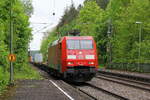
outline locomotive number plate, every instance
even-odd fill
[[[83,55],[79,55],[78,58],[79,59],[84,59],[84,56]]]

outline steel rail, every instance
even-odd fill
[[[147,91],[149,91],[150,93],[150,88],[145,88],[150,86],[148,85],[145,86],[145,84],[140,84],[142,83],[139,84],[138,82],[130,80],[120,78],[111,76],[109,76],[101,74],[101,76],[99,75],[100,76],[96,76],[96,78],[101,79],[108,81],[114,82],[120,84],[121,84],[132,87],[140,89]],[[113,79],[112,80],[112,78],[113,78]],[[114,81],[114,79],[115,79],[115,80]],[[117,79],[117,80],[116,81],[116,79]],[[128,83],[129,82],[131,83]],[[143,85],[144,85],[144,86],[143,87]]]
[[[76,88],[78,87],[72,84],[68,84],[68,83],[64,81],[62,81],[66,83],[64,84],[67,84],[76,89],[90,98],[92,98],[94,100],[98,100],[98,99],[88,93],[84,91],[79,88]],[[49,69],[46,65],[42,64],[38,65],[40,64],[31,63],[40,69],[46,72],[50,75]]]
[[[125,98],[126,97],[120,96],[120,95],[111,92],[113,92],[108,91],[88,83],[85,83],[85,85],[95,89],[99,91],[100,91],[106,94],[111,95],[111,96],[115,97],[121,100],[130,100],[128,98]],[[72,84],[69,84],[71,86],[89,97],[92,98],[93,100],[98,100],[98,99],[87,92],[86,92],[78,87],[78,86]],[[49,70],[48,70],[49,68],[45,65],[42,64],[41,65],[36,65],[37,67],[40,68],[41,70],[43,70],[49,74]],[[66,83],[66,82],[65,82]],[[67,83],[68,84],[68,83]]]
[[[94,100],[99,100],[90,94],[86,92],[79,88],[75,87],[77,90],[85,94]]]
[[[137,76],[136,79],[135,79],[128,77],[127,76],[129,75],[126,76],[122,74],[121,76],[119,72],[119,74],[117,73],[110,74],[109,72],[107,73],[108,72],[104,73],[99,72],[98,75],[102,76],[100,75],[108,77],[122,80],[126,81],[140,84],[150,86],[150,82],[145,81],[141,81],[137,79],[139,78]],[[132,74],[131,77],[133,76]],[[117,76],[117,74],[118,74],[118,75]]]
[[[150,82],[150,78],[146,77],[139,76],[135,75],[124,74],[111,72],[99,70],[98,73],[98,74],[101,73],[99,74],[110,75],[120,77],[128,79],[137,80],[135,81],[143,82],[145,84],[149,84]]]
[[[98,87],[94,85],[87,83],[86,84],[86,85],[99,91],[103,92],[107,94],[115,97],[121,100],[129,100],[129,99],[117,94],[111,92],[104,89]]]
[[[135,80],[128,78],[121,77],[117,76],[111,76],[113,75],[99,73],[98,75],[101,76],[113,78],[126,81],[134,83],[136,83],[144,85],[150,86],[150,83],[146,82],[142,82],[142,81]]]

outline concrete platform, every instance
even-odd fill
[[[67,96],[62,93],[64,92],[62,92],[57,88],[48,80],[21,80],[23,81],[17,81],[16,88],[16,89],[12,91],[13,93],[9,96],[11,97],[7,97],[7,100],[70,100]]]

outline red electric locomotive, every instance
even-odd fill
[[[92,36],[66,36],[61,38],[60,39],[55,41],[51,44],[50,45],[48,51],[48,65],[52,70],[53,74],[58,75],[68,80],[74,81],[77,82],[83,82],[90,81],[95,75],[97,71],[98,67],[98,60],[97,55],[96,44]]]

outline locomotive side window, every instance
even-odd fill
[[[92,40],[73,40],[69,39],[71,40],[67,40],[67,48],[70,49],[93,49],[93,44]]]

